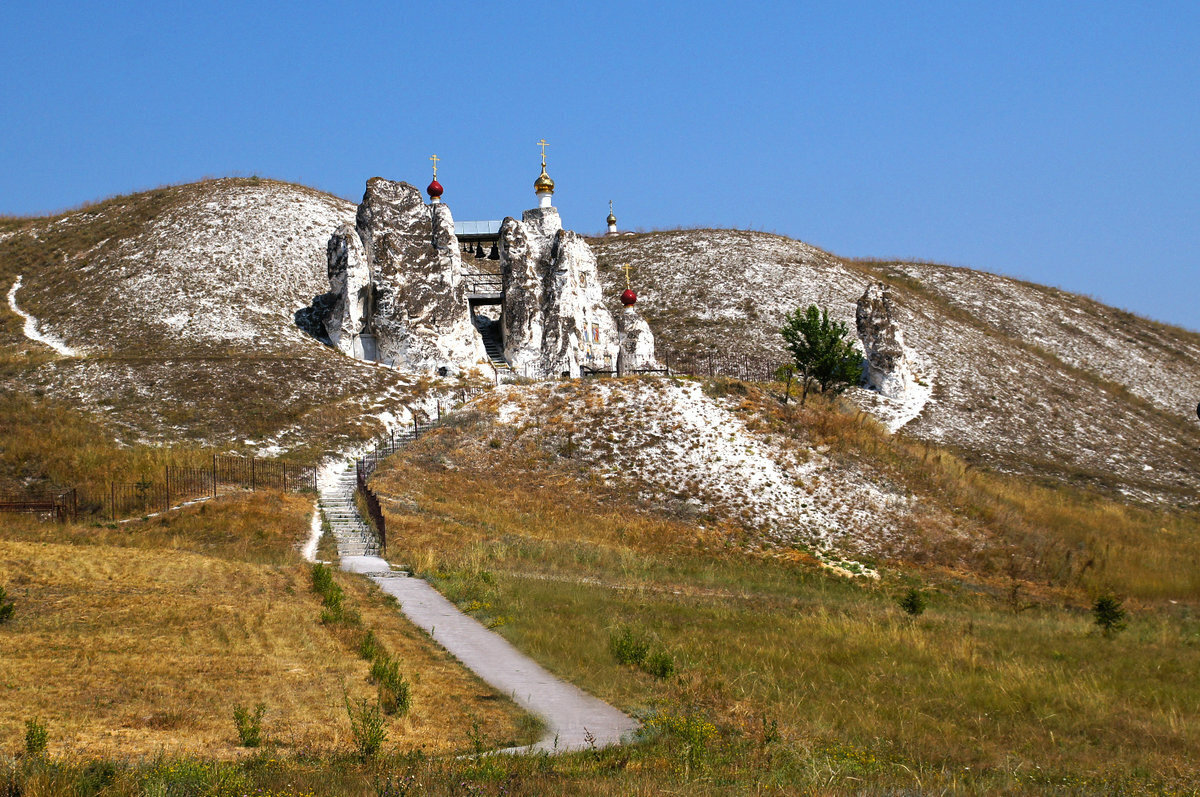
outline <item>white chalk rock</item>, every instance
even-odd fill
[[[856,318],[857,331],[863,345],[866,361],[864,376],[868,386],[891,398],[903,398],[918,384],[913,369],[913,359],[894,316],[890,291],[884,283],[870,284],[857,303]]]
[[[648,324],[632,306],[627,306],[618,316],[619,341],[621,361],[621,370],[632,370],[658,367],[655,358],[653,334]]]
[[[450,211],[446,204],[426,205],[417,187],[372,177],[357,211],[356,228],[341,227],[329,241],[330,306],[323,325],[331,343],[352,356],[379,361],[412,372],[453,374],[477,368],[486,358],[481,339],[472,325],[464,290],[462,261]]]
[[[505,293],[502,316],[506,358],[517,373],[537,377],[578,376],[584,366],[608,371],[615,367],[619,344],[616,322],[604,304],[595,257],[586,241],[575,233],[563,230],[556,208],[538,208],[524,212],[521,222],[507,217],[501,226],[499,247]]]

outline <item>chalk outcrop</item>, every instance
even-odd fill
[[[517,373],[535,377],[579,376],[583,368],[615,369],[619,345],[617,324],[604,304],[595,257],[586,241],[574,233],[563,229],[557,210],[552,207],[527,210],[520,221],[506,217],[500,229],[500,253],[504,291],[502,319],[505,358]]]
[[[469,371],[487,358],[481,341],[472,325],[463,282],[463,267],[450,209],[444,204],[426,205],[416,187],[376,177],[368,181],[363,200],[358,207],[355,227],[343,226],[332,235],[327,248],[330,293],[316,300],[308,316],[321,315],[326,339],[350,356],[382,362],[407,371],[448,374]]]
[[[327,246],[328,274],[333,302],[325,323],[325,330],[331,344],[356,359],[365,359],[362,335],[369,332],[367,327],[371,285],[371,278],[362,242],[355,227],[347,224],[341,226],[331,237]]]
[[[869,285],[857,303],[856,318],[857,331],[862,342],[866,359],[864,374],[867,385],[889,398],[903,398],[916,384],[912,359],[894,315],[890,290],[885,284],[876,282]]]
[[[619,371],[626,372],[630,370],[656,367],[653,334],[648,324],[635,309],[634,306],[627,306],[617,317],[619,339],[620,361]]]

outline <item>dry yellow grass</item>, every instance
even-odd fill
[[[724,538],[677,519],[639,510],[636,500],[593,489],[586,479],[503,437],[503,430],[464,422],[456,429],[443,427],[389,460],[374,475],[396,554],[433,574],[439,589],[559,675],[626,710],[698,716],[714,723],[720,735],[720,777],[750,793],[765,781],[782,785],[781,791],[887,792],[890,788],[977,793],[1019,793],[1075,789],[1074,793],[1155,793],[1194,789],[1199,740],[1195,610],[1173,600],[1156,606],[1130,601],[1130,628],[1113,640],[1097,632],[1085,604],[1090,581],[1064,580],[1060,586],[1023,585],[1020,608],[1009,605],[1003,579],[931,567],[887,566],[881,582],[839,579],[801,561],[742,549],[729,529]],[[1001,490],[1002,476],[971,477],[947,504],[953,510],[972,500],[981,505],[966,518],[983,532],[1056,533],[1073,517],[1078,529],[1116,539],[1123,528],[1103,528],[1105,518],[1129,526],[1138,516],[1074,494],[1050,503],[1054,490],[1033,487],[1013,516],[989,515],[1018,494]],[[634,627],[676,659],[679,675],[663,680],[618,663],[608,646],[617,628]],[[895,599],[911,586],[920,586],[931,606],[919,619],[906,616]],[[899,475],[921,464],[921,450],[901,451],[890,464],[882,448],[874,458]],[[948,474],[956,459],[947,453],[929,478],[931,491],[958,485]],[[1148,588],[1141,559],[1131,564],[1126,583]],[[609,782],[594,793],[635,793]],[[1185,600],[1195,596],[1183,582],[1170,587]],[[1150,549],[1155,541],[1138,526],[1133,533]],[[643,793],[667,789],[660,780]],[[1108,575],[1122,572],[1114,557]]]
[[[373,697],[367,666],[336,632],[320,623],[320,601],[311,591],[309,571],[291,549],[306,528],[303,500],[292,496],[262,494],[230,498],[203,511],[196,507],[161,524],[132,524],[119,530],[92,529],[118,543],[69,544],[89,530],[44,527],[43,540],[33,539],[33,527],[0,531],[0,580],[16,603],[16,618],[0,628],[0,642],[7,651],[0,664],[0,749],[19,749],[25,719],[38,716],[49,724],[51,752],[106,756],[150,755],[161,751],[227,758],[241,754],[231,714],[235,705],[267,704],[264,726],[268,740],[287,748],[346,749],[350,739],[343,695]],[[389,747],[440,752],[468,749],[473,721],[494,738],[517,739],[518,710],[473,677],[402,618],[377,589],[359,578],[341,577],[348,599],[414,683],[414,707],[409,716],[389,723]],[[242,543],[259,503],[274,504],[278,528],[254,545]],[[239,533],[227,534],[225,520]]]

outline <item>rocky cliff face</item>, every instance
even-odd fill
[[[553,207],[527,210],[520,221],[506,217],[500,230],[500,252],[505,292],[502,317],[504,326],[505,356],[516,372],[534,377],[579,376],[582,366],[614,369],[619,346],[617,327],[611,313],[604,307],[602,288],[597,273],[596,260],[587,242],[573,232],[563,230],[558,213]]]
[[[327,245],[328,273],[330,284],[330,294],[335,298],[324,321],[325,331],[330,343],[345,353],[358,359],[365,359],[361,335],[366,329],[371,287],[371,279],[362,242],[355,227],[348,224],[341,226],[331,237]]]
[[[915,380],[909,353],[904,343],[903,335],[893,315],[891,293],[888,287],[879,281],[870,285],[859,299],[856,308],[856,322],[858,334],[862,342],[866,359],[865,373],[867,385],[890,398],[903,398],[915,384]]]
[[[462,278],[463,268],[449,208],[443,204],[426,206],[417,187],[373,177],[358,208],[355,227],[344,226],[334,233],[328,244],[329,308],[323,322],[329,341],[351,356],[378,360],[407,371],[456,373],[470,370],[487,356],[470,319]]]

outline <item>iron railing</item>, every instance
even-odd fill
[[[0,495],[0,512],[25,514],[29,514],[44,518],[52,518],[60,522],[76,519],[78,512],[78,492],[75,488],[65,491],[23,495]]]

